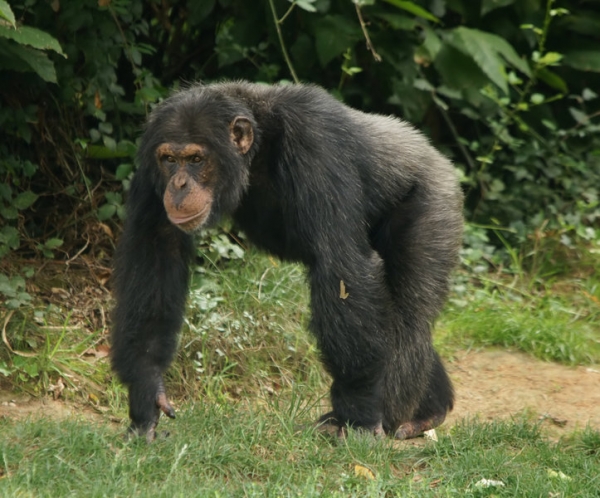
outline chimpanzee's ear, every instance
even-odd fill
[[[252,146],[254,138],[254,134],[251,122],[248,118],[241,116],[237,116],[230,124],[230,137],[232,141],[236,146],[241,154],[246,154]]]

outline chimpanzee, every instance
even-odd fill
[[[172,418],[176,415],[165,394],[163,374],[173,359],[184,315],[190,264],[194,256],[193,234],[229,214],[254,244],[285,260],[299,261],[307,266],[312,314],[311,325],[326,368],[333,380],[330,392],[332,410],[317,422],[328,431],[344,435],[347,427],[362,428],[375,434],[390,434],[401,439],[413,437],[442,423],[453,404],[453,386],[431,342],[431,327],[446,298],[450,273],[457,261],[462,229],[462,195],[453,166],[417,130],[397,118],[360,112],[343,104],[315,85],[260,85],[240,81],[192,86],[166,99],[151,114],[139,150],[139,168],[132,181],[127,206],[127,217],[115,256],[114,293],[116,298],[112,334],[112,367],[129,390],[131,432],[153,439],[161,411]]]

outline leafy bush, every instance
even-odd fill
[[[23,245],[22,250],[52,254],[58,250],[43,243],[49,239],[66,240],[59,250],[67,256],[77,252],[103,222],[103,233],[112,233],[123,215],[123,189],[127,188],[140,129],[147,111],[174,87],[196,79],[244,78],[269,83],[293,79],[319,83],[350,104],[368,111],[398,114],[428,131],[435,143],[451,156],[464,176],[469,219],[483,226],[510,226],[513,241],[522,242],[534,228],[561,234],[566,244],[575,236],[598,240],[600,142],[598,121],[600,102],[593,89],[600,88],[600,19],[589,2],[558,0],[412,0],[264,0],[257,2],[230,0],[144,2],[140,0],[88,0],[50,3],[40,0],[0,1],[0,135],[0,256]],[[102,244],[89,244],[88,251],[102,251]]]

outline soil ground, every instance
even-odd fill
[[[533,418],[544,420],[544,430],[553,438],[588,425],[600,431],[600,367],[570,367],[541,361],[524,354],[504,351],[470,351],[457,353],[453,361],[447,364],[456,389],[456,406],[445,424],[446,428],[465,418],[477,417],[482,421],[504,419],[526,413]],[[106,418],[88,408],[50,399],[41,400],[25,397],[19,397],[5,391],[0,393],[0,417],[20,418],[28,415],[60,418],[69,417],[80,417],[92,419]]]
[[[456,389],[456,405],[447,422],[452,425],[462,418],[478,416],[480,420],[488,420],[506,418],[526,412],[533,417],[542,419],[549,433],[555,436],[577,429],[581,429],[588,425],[600,431],[600,367],[569,367],[559,364],[540,361],[525,354],[503,351],[492,351],[474,352],[458,353],[454,362],[447,364]]]

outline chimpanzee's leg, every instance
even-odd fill
[[[390,299],[383,277],[382,259],[368,247],[359,252],[357,246],[337,249],[337,258],[325,264],[318,263],[310,268],[312,320],[311,327],[317,338],[325,366],[334,379],[331,388],[331,400],[333,411],[323,416],[318,423],[343,432],[345,425],[364,428],[377,434],[382,433],[382,423],[384,396],[384,371],[390,356],[388,338]]]
[[[388,347],[393,350],[393,356],[386,369],[384,388],[385,395],[383,425],[385,431],[401,438],[413,437],[441,423],[453,405],[453,393],[451,383],[438,355],[433,349],[431,335],[432,326],[444,303],[448,292],[450,274],[457,262],[462,230],[462,218],[460,210],[460,193],[440,185],[429,190],[416,189],[385,218],[371,233],[372,244],[384,260],[386,281],[392,300],[392,333]]]

